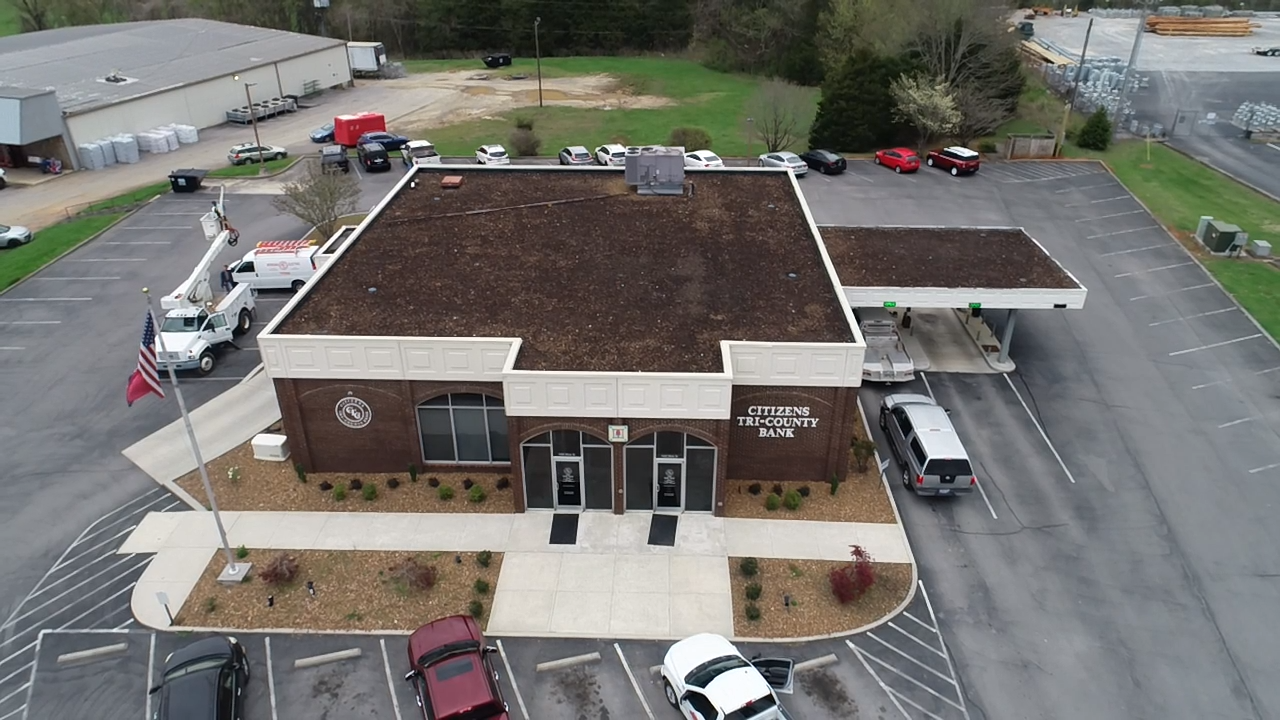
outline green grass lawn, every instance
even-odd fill
[[[6,36],[18,34],[20,30],[20,24],[18,12],[15,3],[11,2],[0,2],[0,36]]]
[[[21,247],[0,251],[0,290],[7,288],[43,267],[66,251],[84,242],[90,237],[115,223],[123,217],[123,213],[81,217],[67,220],[36,232],[32,242]]]
[[[79,211],[80,214],[94,213],[121,208],[126,208],[149,201],[153,196],[170,192],[170,185],[167,181],[143,187],[106,200],[90,204]]]
[[[208,177],[251,177],[259,175],[262,168],[255,161],[238,166],[233,165],[213,170],[208,173]],[[276,160],[269,160],[262,164],[268,174],[282,171],[288,168],[298,161],[301,157],[295,155]]]
[[[1207,215],[1240,226],[1253,239],[1267,240],[1280,249],[1280,204],[1238,183],[1213,169],[1158,143],[1127,141],[1115,145],[1106,152],[1085,151],[1068,145],[1065,152],[1068,156],[1104,159],[1124,184],[1169,228],[1185,235],[1194,233],[1200,216]],[[1264,327],[1272,337],[1280,339],[1280,271],[1268,262],[1207,256],[1203,261],[1210,272]]]
[[[749,148],[747,129],[748,106],[758,87],[759,79],[713,71],[691,61],[648,57],[576,57],[543,59],[543,78],[595,74],[607,74],[616,78],[633,94],[654,95],[671,99],[673,106],[653,109],[590,109],[559,107],[528,107],[508,112],[505,119],[481,120],[422,130],[413,134],[430,139],[444,155],[470,155],[479,144],[496,142],[508,145],[515,116],[530,118],[543,143],[539,154],[552,155],[566,145],[583,145],[591,149],[607,142],[630,144],[664,144],[673,128],[685,126],[704,128],[712,138],[711,149],[729,157],[760,153],[765,149],[758,138]],[[476,60],[410,61],[405,64],[417,73],[469,69],[494,74],[532,73],[533,62],[520,59],[512,67],[490,72]],[[805,108],[808,114],[815,110],[820,91],[811,89],[812,105]],[[802,137],[796,143],[801,148],[808,138]]]

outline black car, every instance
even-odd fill
[[[823,174],[839,174],[845,171],[847,163],[843,157],[832,151],[821,149],[812,149],[799,156],[810,169],[814,169]]]
[[[149,691],[157,696],[152,720],[238,720],[243,714],[245,701],[243,695],[250,676],[249,663],[243,648],[235,638],[218,636],[199,640],[176,651],[166,658],[160,683]]]
[[[321,148],[320,154],[320,158],[322,169],[329,171],[340,171],[345,174],[349,172],[350,168],[349,159],[346,148],[336,145],[331,145]]]
[[[387,150],[380,143],[366,143],[358,146],[357,153],[359,161],[366,171],[372,172],[389,171],[391,167]]]
[[[382,145],[387,152],[391,152],[401,150],[405,144],[409,141],[408,137],[403,136],[381,131],[376,132],[363,133],[359,138],[357,144],[362,145],[370,143],[376,143]]]

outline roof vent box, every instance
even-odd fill
[[[629,148],[625,157],[625,179],[628,184],[637,187],[637,193],[645,194],[682,195],[684,182],[684,149],[677,147],[647,147],[643,148]]]
[[[461,175],[450,175],[442,178],[440,182],[440,187],[447,189],[454,189],[459,188],[463,185],[464,179]]]

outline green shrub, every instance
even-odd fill
[[[1109,147],[1112,137],[1113,127],[1105,109],[1100,107],[1091,115],[1078,133],[1076,139],[1076,144],[1082,148],[1099,151],[1104,151]]]
[[[765,506],[768,511],[775,511],[781,506],[781,499],[778,495],[770,493],[765,500]]]
[[[793,511],[798,510],[801,505],[802,499],[800,493],[796,490],[788,490],[782,500],[784,506],[789,510]]]
[[[978,143],[978,151],[985,154],[994,154],[998,152],[998,146],[993,140],[983,140]]]
[[[836,495],[841,483],[839,478],[834,472],[830,481],[830,493],[832,496]]]
[[[478,600],[472,600],[468,605],[468,613],[474,618],[478,619],[483,615],[484,609],[483,603]]]
[[[479,485],[473,485],[469,492],[469,500],[473,503],[478,503],[482,502],[486,499],[487,495],[484,489]]]
[[[492,559],[492,552],[487,550],[482,550],[477,554],[476,559],[477,563],[482,567],[485,568],[489,567]]]
[[[237,559],[243,560],[248,557],[249,551],[246,546],[240,545],[236,550],[235,554]]]
[[[745,588],[745,595],[748,600],[753,602],[759,600],[762,594],[762,586],[757,582],[749,583]]]
[[[307,481],[307,474],[305,469],[300,462],[294,462],[294,469],[299,481],[305,484]]]
[[[486,595],[490,589],[490,585],[488,581],[482,578],[478,578],[473,585],[474,590],[477,594]]]
[[[204,608],[205,612],[210,614],[216,611],[217,607],[217,601],[215,597],[208,597],[205,601]]]
[[[346,487],[341,485],[336,485],[332,491],[333,500],[340,502],[346,499],[347,493]]]
[[[372,501],[376,499],[378,494],[377,488],[375,484],[371,482],[362,486],[362,496],[365,501]]]
[[[747,620],[754,622],[760,620],[762,614],[758,606],[754,603],[749,603],[744,610]]]
[[[441,485],[437,491],[439,499],[443,501],[448,501],[453,499],[455,493],[451,486],[445,485]]]
[[[858,472],[867,472],[869,468],[869,462],[875,455],[877,447],[874,441],[867,439],[854,439],[851,444],[851,449]]]
[[[411,483],[416,483],[418,480],[418,469],[415,463],[410,463],[408,466],[408,472],[410,479]]]
[[[707,131],[701,128],[693,127],[677,127],[672,130],[668,139],[668,145],[684,147],[687,151],[710,150],[712,143],[712,139]]]
[[[530,157],[537,156],[542,143],[541,138],[535,133],[529,129],[518,128],[512,132],[509,138],[511,148],[517,157]]]
[[[514,123],[517,129],[530,131],[534,130],[534,120],[526,116],[517,116]]]
[[[759,571],[759,562],[757,558],[753,557],[746,557],[741,560],[739,564],[740,573],[745,577],[753,577],[757,575]]]

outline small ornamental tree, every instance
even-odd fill
[[[1105,151],[1110,145],[1112,134],[1112,124],[1105,109],[1100,107],[1091,115],[1077,134],[1076,141],[1081,148],[1099,151]]]
[[[858,600],[874,585],[876,580],[875,569],[871,555],[859,545],[851,545],[851,563],[831,570],[829,574],[829,581],[834,595],[839,603],[843,605]]]
[[[955,131],[962,118],[951,89],[941,78],[914,75],[898,77],[890,84],[890,92],[894,102],[895,117],[917,129],[921,151],[935,138],[945,136]]]

